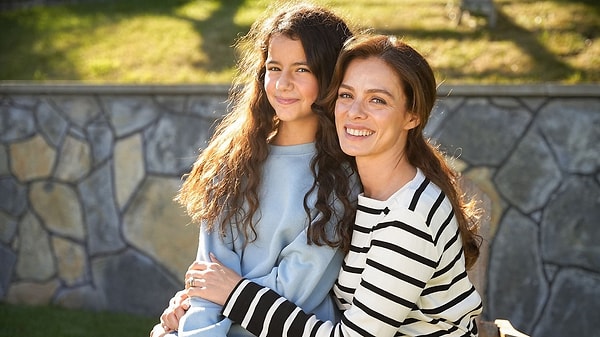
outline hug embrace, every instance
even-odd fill
[[[464,199],[458,184],[458,175],[446,164],[443,154],[422,135],[437,97],[435,76],[426,59],[413,48],[395,37],[372,34],[352,34],[345,22],[327,9],[309,4],[284,5],[255,23],[237,47],[242,48],[239,82],[244,89],[232,95],[232,108],[187,177],[177,198],[200,225],[198,255],[185,276],[186,289],[177,293],[150,335],[160,336],[477,336],[476,318],[481,312],[483,302],[465,272],[478,258],[479,238],[476,233],[479,212],[474,201]]]

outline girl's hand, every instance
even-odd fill
[[[242,277],[232,270],[224,266],[217,259],[212,253],[210,255],[212,263],[206,262],[194,262],[186,274],[186,281],[187,295],[190,297],[194,296],[205,299],[220,305],[224,305],[231,292],[240,281]]]
[[[189,300],[186,290],[182,290],[177,292],[173,298],[169,302],[169,306],[164,311],[160,318],[161,326],[167,333],[169,332],[176,331],[178,328],[179,321],[189,308],[190,307]],[[156,336],[162,336],[161,334]]]
[[[154,326],[150,333],[150,337],[164,337],[168,332],[164,327],[163,325],[159,323]]]

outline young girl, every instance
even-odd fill
[[[350,251],[346,256],[333,290],[343,315],[340,323],[320,319],[280,297],[277,293],[240,276],[216,263],[197,264],[186,274],[197,286],[188,289],[190,295],[199,296],[224,305],[223,314],[259,336],[477,336],[475,319],[482,309],[481,299],[465,272],[477,259],[479,245],[474,232],[477,210],[463,200],[457,184],[457,176],[446,164],[441,153],[424,138],[423,131],[436,99],[436,85],[433,73],[426,60],[411,47],[391,37],[372,36],[354,40],[345,46],[338,61],[331,85],[337,89],[328,96],[335,114],[336,127],[342,149],[346,154],[354,156],[364,191],[359,197]]]
[[[220,124],[207,147],[200,155],[184,182],[177,199],[185,207],[194,221],[201,223],[197,261],[209,261],[209,251],[218,254],[224,264],[250,280],[276,290],[309,312],[314,312],[322,319],[335,320],[338,312],[329,294],[346,250],[351,231],[348,225],[353,220],[358,184],[351,161],[340,149],[332,116],[314,102],[323,98],[330,81],[337,56],[351,32],[343,20],[326,9],[308,4],[292,5],[277,4],[275,13],[256,22],[245,37],[237,44],[242,53],[238,66],[239,74],[232,88],[231,98],[232,110]],[[178,331],[179,336],[253,336],[249,332],[221,316],[221,306],[192,296],[189,309],[179,320]],[[161,336],[177,328],[183,295],[179,293],[161,318],[162,323],[153,328],[152,336]]]

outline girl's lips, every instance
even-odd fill
[[[279,104],[286,105],[292,104],[298,101],[298,99],[290,98],[288,98],[276,97],[276,99]]]
[[[353,136],[364,137],[369,136],[375,133],[374,131],[366,129],[358,129],[346,127],[346,133]]]

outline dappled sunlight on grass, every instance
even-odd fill
[[[125,2],[107,1],[0,12],[0,30],[7,33],[0,35],[0,80],[61,80],[106,83],[229,83],[234,72],[235,54],[231,46],[240,35],[246,33],[251,25],[271,1],[259,0],[213,0],[193,1],[132,0]],[[435,69],[439,79],[449,83],[523,83],[554,82],[571,83],[600,81],[599,49],[600,5],[591,0],[573,1],[562,0],[544,1],[495,0],[499,20],[495,28],[488,28],[485,18],[477,17],[466,18],[459,26],[451,17],[457,0],[315,0],[328,6],[345,18],[357,29],[371,28],[376,32],[397,35],[424,53]]]

